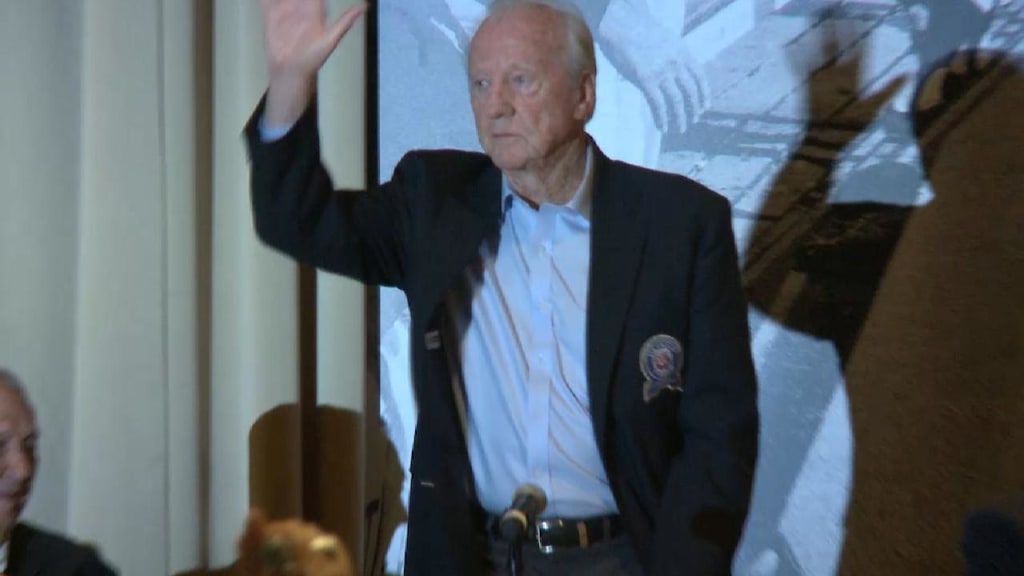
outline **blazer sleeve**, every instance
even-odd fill
[[[688,358],[684,380],[686,389],[676,416],[684,439],[684,448],[672,461],[656,523],[650,568],[653,575],[694,574],[705,576],[728,575],[748,513],[758,448],[759,421],[756,378],[751,354],[747,307],[741,284],[738,257],[732,229],[730,204],[723,198],[715,195],[702,220],[691,295]]]
[[[416,186],[419,163],[413,153],[407,154],[398,165],[391,181],[369,190],[336,190],[321,158],[316,98],[284,137],[267,142],[262,141],[258,124],[265,106],[265,95],[246,124],[244,132],[250,163],[250,192],[255,231],[262,242],[302,263],[371,284],[404,287],[407,276],[407,248],[411,234],[410,190]]]

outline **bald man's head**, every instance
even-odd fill
[[[11,371],[0,368],[0,538],[6,539],[17,522],[28,500],[37,465],[36,445],[38,436],[34,411],[19,379]]]

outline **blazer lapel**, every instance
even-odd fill
[[[592,210],[590,283],[587,310],[587,364],[588,386],[592,415],[599,448],[605,453],[610,386],[615,366],[619,358],[626,316],[633,300],[637,274],[647,236],[646,212],[642,208],[644,204],[644,191],[633,187],[632,183],[595,145],[595,166]]]
[[[423,274],[422,311],[430,315],[442,301],[458,275],[462,273],[478,252],[484,239],[498,230],[500,214],[501,173],[493,164],[489,164],[478,179],[466,187],[462,194],[445,195],[428,241],[429,246],[425,247],[424,256],[427,267]]]

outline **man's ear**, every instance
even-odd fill
[[[579,82],[579,99],[574,113],[574,117],[579,120],[585,122],[589,121],[593,116],[596,105],[596,76],[594,72],[590,71],[584,71],[581,76]]]

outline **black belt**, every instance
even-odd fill
[[[535,520],[528,528],[526,542],[532,545],[536,544],[541,552],[548,554],[564,548],[583,548],[613,539],[621,533],[622,529],[620,516],[615,515],[582,519],[570,519],[556,518]],[[501,517],[491,516],[488,522],[491,532],[495,538],[501,539],[499,526]]]

